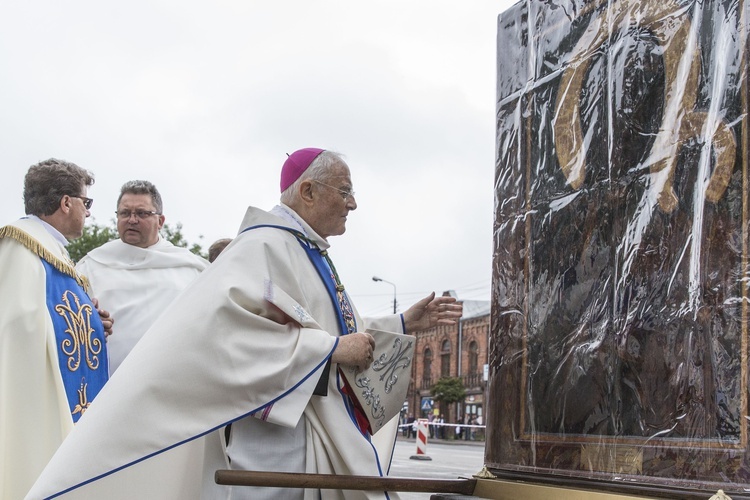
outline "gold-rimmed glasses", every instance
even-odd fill
[[[345,201],[349,198],[353,198],[355,196],[355,192],[351,189],[347,190],[343,190],[341,189],[327,184],[316,180],[312,181],[317,183],[335,190],[339,192]]]

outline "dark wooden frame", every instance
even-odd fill
[[[549,8],[553,3],[539,1],[518,5],[500,17],[498,41],[498,163],[493,274],[492,338],[488,394],[486,463],[491,471],[502,478],[637,494],[706,498],[706,493],[722,489],[731,492],[733,498],[750,497],[745,491],[750,485],[750,446],[748,442],[748,287],[741,287],[740,337],[736,344],[739,349],[740,370],[734,381],[739,387],[742,422],[737,440],[653,438],[629,435],[529,432],[528,413],[530,336],[528,329],[529,313],[536,305],[529,299],[530,261],[533,250],[528,243],[534,239],[531,213],[535,207],[532,193],[540,128],[535,117],[535,100],[551,96],[538,89],[550,81],[556,84],[565,77],[551,74],[537,80],[524,51],[537,44],[560,27],[560,23],[538,23],[537,13]],[[748,270],[748,227],[750,220],[747,111],[748,89],[744,79],[739,90],[740,123],[733,126],[738,150],[731,175],[740,176],[742,241],[741,276]],[[646,465],[654,458],[681,461],[696,461],[701,463],[694,478],[678,474],[672,477],[662,471],[657,474]],[[601,2],[555,4],[580,19],[603,7]],[[597,462],[601,466],[582,469],[577,465],[588,446],[590,462]],[[541,26],[534,45],[529,42],[523,28]],[[523,179],[519,191],[502,191],[510,185],[509,178]],[[560,152],[566,145],[557,143],[557,161],[561,165],[567,161]],[[746,23],[747,8],[742,1],[737,3]],[[748,53],[746,34],[739,33],[746,43],[744,53]],[[726,466],[731,472],[728,478],[721,468]],[[568,176],[568,186],[576,181]],[[509,68],[508,61],[516,62]]]

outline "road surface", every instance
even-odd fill
[[[399,436],[396,446],[389,476],[417,478],[454,479],[461,477],[470,477],[482,469],[484,462],[484,443],[466,444],[462,441],[428,441],[425,456],[431,457],[431,460],[417,460],[409,458],[416,455],[416,445],[414,439],[406,439]],[[399,493],[401,500],[428,500],[432,493]]]

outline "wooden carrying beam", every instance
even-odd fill
[[[222,485],[325,489],[411,492],[473,494],[476,484],[476,479],[458,479],[454,480],[438,479],[422,479],[393,477],[351,476],[322,474],[251,471],[217,470],[215,474],[215,482]]]

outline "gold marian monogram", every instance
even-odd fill
[[[650,172],[659,178],[658,195],[658,206],[664,213],[671,213],[678,204],[673,185],[678,150],[688,139],[705,137],[712,145],[716,155],[715,167],[705,190],[705,198],[715,203],[722,197],[730,180],[735,156],[736,143],[733,134],[721,116],[712,119],[708,113],[695,110],[700,72],[700,54],[698,43],[685,8],[678,0],[663,0],[659,2],[643,2],[639,0],[623,0],[611,3],[612,11],[595,18],[576,46],[568,67],[562,75],[556,104],[557,118],[554,125],[556,149],[560,165],[569,185],[576,190],[581,188],[585,174],[585,155],[588,144],[581,126],[581,112],[579,100],[585,76],[592,60],[589,56],[600,50],[612,31],[618,29],[626,30],[635,23],[652,31],[663,52],[666,80],[665,101],[661,125],[656,135],[647,164]]]
[[[102,340],[91,336],[95,331],[91,326],[92,308],[90,304],[81,304],[77,295],[68,289],[63,294],[61,303],[54,308],[66,322],[67,326],[65,332],[71,338],[65,338],[61,343],[61,351],[68,356],[67,365],[69,370],[76,371],[80,365],[84,358],[89,369],[97,369],[99,365],[99,355],[102,349]]]

